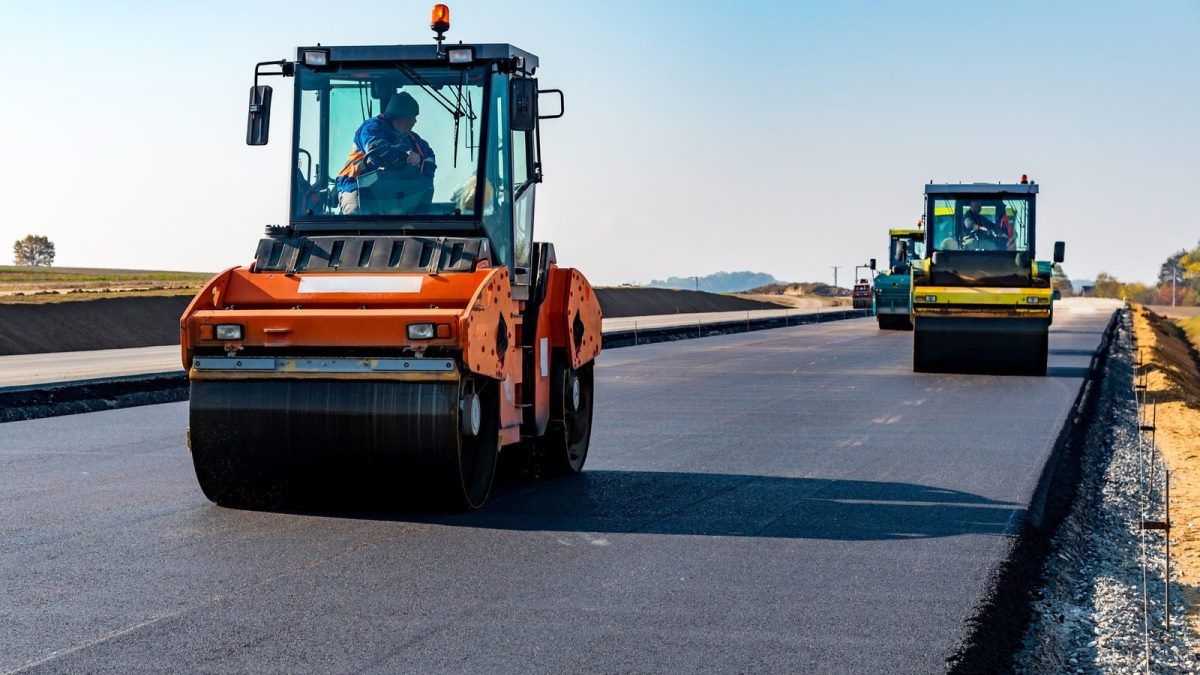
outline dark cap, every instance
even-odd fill
[[[419,106],[417,102],[411,95],[406,92],[401,92],[392,96],[388,102],[384,111],[385,115],[392,118],[405,118],[416,117],[419,113]]]

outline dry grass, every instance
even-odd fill
[[[1150,305],[1148,309],[1162,316],[1173,319],[1183,319],[1195,317],[1200,317],[1200,307],[1188,306],[1182,306],[1172,307],[1168,305]]]
[[[104,297],[122,297],[148,295],[176,295],[194,292],[213,275],[207,273],[89,268],[35,267],[0,266],[0,303],[41,303]]]
[[[0,296],[0,304],[8,305],[17,304],[44,304],[72,302],[106,298],[117,298],[163,296],[193,296],[198,291],[198,287],[190,288],[159,288],[120,290],[75,291],[62,293],[56,292],[43,292],[31,294]]]
[[[1196,316],[1198,317],[1177,320],[1174,322],[1183,329],[1191,342],[1196,349],[1200,351],[1200,316]]]
[[[1173,322],[1140,306],[1134,306],[1135,328],[1143,361],[1138,373],[1146,376],[1148,402],[1157,404],[1154,411],[1155,439],[1171,472],[1171,510],[1173,559],[1182,582],[1193,589],[1200,588],[1200,364],[1196,349],[1200,342],[1200,317]],[[1200,596],[1189,598],[1193,622],[1200,626]]]

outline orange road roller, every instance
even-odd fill
[[[268,226],[250,266],[228,269],[211,280],[191,302],[180,322],[183,363],[190,377],[189,443],[199,484],[209,500],[232,507],[269,508],[336,495],[417,501],[447,511],[479,508],[489,497],[501,452],[519,451],[543,475],[582,471],[591,438],[594,362],[601,349],[601,310],[592,288],[580,271],[557,266],[553,245],[533,241],[535,194],[543,179],[540,121],[563,115],[562,91],[538,89],[538,57],[508,44],[444,44],[450,13],[441,5],[434,11],[435,44],[298,47],[295,60],[258,63],[250,99],[247,143],[263,146],[269,135],[272,88],[258,82],[269,76],[294,78],[288,225]]]

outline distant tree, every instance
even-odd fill
[[[1182,284],[1184,280],[1185,267],[1182,263],[1183,259],[1188,256],[1189,251],[1182,249],[1172,255],[1162,264],[1158,277],[1158,283],[1161,285],[1170,286],[1172,282],[1172,276],[1177,284]]]
[[[40,235],[34,235],[30,234],[14,243],[13,249],[14,257],[14,264],[20,266],[52,266],[55,256],[55,246],[47,237]]]
[[[1190,287],[1184,286],[1178,286],[1174,292],[1174,299],[1176,304],[1180,306],[1192,306],[1196,305],[1196,294]],[[1151,304],[1164,305],[1172,305],[1172,288],[1168,285],[1158,287],[1154,298]]]
[[[1125,284],[1120,284],[1120,290],[1119,297],[1134,302],[1144,304],[1155,304],[1157,291],[1159,287],[1152,287],[1142,283],[1136,282]]]
[[[1190,250],[1180,259],[1178,264],[1181,269],[1180,276],[1180,281],[1187,283],[1196,294],[1200,295],[1200,244],[1197,247]]]
[[[1115,277],[1104,272],[1100,272],[1096,277],[1094,284],[1092,293],[1094,297],[1111,298],[1121,298],[1122,285]]]

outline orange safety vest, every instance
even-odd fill
[[[342,169],[337,175],[337,177],[345,177],[354,179],[366,172],[365,153],[358,150],[354,150],[348,156],[346,163]],[[422,147],[413,133],[408,132],[404,135],[408,137],[415,153],[424,161],[425,157]]]
[[[365,153],[361,151],[355,150],[350,153],[344,166],[336,177],[356,178],[364,172],[365,168]]]

